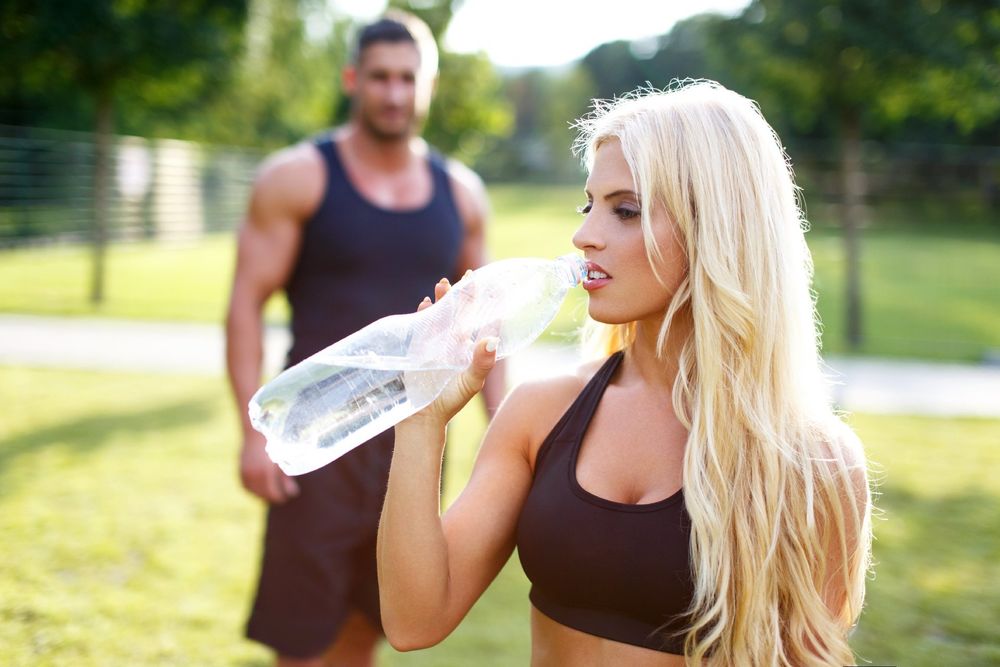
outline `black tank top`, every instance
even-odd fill
[[[576,477],[576,464],[584,434],[608,383],[622,361],[622,351],[608,359],[541,445],[537,457],[532,485],[517,526],[517,547],[522,566],[531,583],[530,600],[541,613],[564,625],[596,636],[669,653],[682,654],[687,610],[693,591],[689,562],[690,519],[685,508],[682,491],[660,501],[647,504],[621,504],[591,494],[580,486]]]
[[[327,136],[316,141],[327,171],[326,191],[316,212],[305,224],[301,246],[294,270],[285,288],[291,311],[292,347],[288,354],[288,365],[294,364],[383,316],[414,311],[424,296],[432,296],[435,283],[443,277],[455,278],[463,229],[443,160],[432,151],[428,161],[433,180],[433,195],[426,205],[416,209],[399,211],[383,209],[366,200],[350,183],[331,137]]]

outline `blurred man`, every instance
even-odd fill
[[[413,312],[442,276],[455,278],[483,263],[487,202],[480,178],[457,162],[446,162],[415,134],[429,106],[438,57],[429,29],[411,15],[394,14],[361,30],[351,64],[343,72],[343,88],[353,102],[348,125],[272,155],[262,166],[253,189],[249,212],[238,234],[238,259],[227,320],[227,360],[230,381],[242,420],[241,480],[248,490],[269,503],[260,579],[246,635],[275,649],[279,666],[371,665],[381,629],[377,592],[375,542],[393,444],[392,429],[318,471],[293,478],[285,476],[266,456],[263,437],[248,424],[246,405],[262,379],[262,307],[273,292],[284,288],[290,304],[293,342],[287,361],[290,366],[386,314]],[[483,390],[490,414],[503,396],[502,377]]]

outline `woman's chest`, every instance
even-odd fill
[[[532,488],[523,507],[518,527],[519,556],[528,578],[545,594],[572,606],[610,609],[641,618],[663,621],[669,613],[680,613],[686,606],[691,591],[689,558],[690,524],[680,489],[651,503],[637,504],[622,503],[594,494],[576,480],[572,466],[573,443],[554,442],[536,472]]]
[[[687,431],[669,408],[646,397],[616,392],[610,387],[588,424],[571,462],[576,482],[593,495],[620,503],[636,505],[654,503],[676,493],[683,485],[683,463]]]

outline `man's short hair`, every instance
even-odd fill
[[[386,18],[382,18],[364,27],[359,33],[354,56],[355,62],[359,59],[362,52],[370,45],[381,42],[395,43],[404,42],[409,42],[416,45],[416,41],[405,25],[394,20]]]
[[[438,55],[436,43],[428,26],[418,17],[400,10],[390,9],[379,19],[361,29],[358,33],[352,55],[352,61],[355,65],[359,64],[362,54],[367,47],[379,43],[413,43],[421,57],[421,73],[432,77],[437,73]]]

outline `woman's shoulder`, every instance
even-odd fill
[[[841,462],[848,469],[864,468],[866,464],[866,458],[862,442],[856,433],[846,421],[836,415],[831,415],[820,427],[820,441],[823,453],[829,460]]]
[[[517,385],[510,394],[510,399],[537,405],[539,404],[562,403],[568,399],[572,401],[584,388],[604,363],[604,359],[586,361],[569,372],[537,379],[525,381]]]
[[[506,419],[514,420],[521,424],[531,448],[529,454],[532,461],[538,448],[580,394],[605,361],[597,360],[582,364],[572,372],[523,382],[517,385],[506,398],[500,412]]]
[[[848,423],[836,415],[832,415],[824,422],[820,432],[821,453],[820,458],[827,474],[840,481],[846,495],[855,497],[860,506],[870,501],[869,474],[869,465],[862,441]]]

